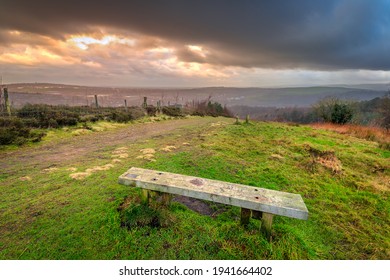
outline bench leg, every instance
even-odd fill
[[[149,205],[149,201],[150,195],[148,190],[146,189],[142,189],[141,192],[141,200],[143,204],[148,205]]]
[[[169,206],[171,202],[172,198],[172,195],[167,193],[162,193],[161,196],[161,201],[162,205],[167,206]]]
[[[241,225],[245,225],[244,226],[248,224],[249,222],[249,220],[251,216],[251,211],[250,209],[242,208],[241,209],[241,221],[240,219]]]
[[[261,220],[262,218],[262,216],[263,212],[254,210],[252,210],[252,218],[254,219]]]
[[[158,198],[162,199],[160,200],[161,205],[165,206],[169,206],[172,198],[172,195],[167,193],[163,193],[155,191],[144,189],[142,189],[141,192],[141,199],[142,203],[146,205],[150,205],[151,201],[152,200],[156,201],[160,199]]]
[[[263,211],[262,217],[262,221],[260,230],[262,234],[264,234],[268,240],[269,241],[271,241],[271,230],[273,218],[273,214],[265,213]]]

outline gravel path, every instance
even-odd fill
[[[18,166],[37,166],[42,165],[46,166],[64,164],[92,157],[96,157],[96,152],[112,147],[129,144],[135,141],[161,136],[166,136],[181,129],[192,126],[208,127],[217,120],[213,118],[189,118],[158,122],[133,124],[125,127],[102,132],[92,133],[46,143],[42,145],[22,148],[14,151],[0,152],[0,169],[6,172],[10,168],[12,169]]]

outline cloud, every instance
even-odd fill
[[[79,1],[25,0],[2,0],[0,11],[0,73],[15,81],[50,81],[68,83],[133,86],[201,86],[218,85],[235,86],[301,85],[307,82],[322,84],[329,82],[340,83],[347,81],[388,81],[390,68],[390,0],[367,1],[363,0],[301,0],[289,1],[215,0],[156,0],[152,2],[141,0],[124,1],[112,0]]]
[[[237,1],[202,0],[192,1],[171,0],[145,1],[109,1],[105,0],[87,1],[52,1],[4,0],[0,12],[0,24],[3,30],[17,30],[60,39],[70,34],[90,33],[98,26],[108,27],[120,33],[133,33],[159,38],[170,43],[177,48],[178,59],[186,62],[205,63],[213,65],[286,69],[298,68],[309,69],[357,69],[390,70],[390,59],[388,55],[390,48],[390,20],[388,15],[390,4],[388,0],[367,1],[363,0],[332,0],[258,1],[245,0]],[[206,57],[188,49],[188,45],[199,46],[209,51]],[[11,38],[0,36],[4,42]]]

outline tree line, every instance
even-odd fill
[[[349,123],[362,125],[382,127],[390,131],[390,90],[389,93],[382,97],[378,97],[371,100],[357,102],[345,100],[335,97],[327,97],[320,100],[312,106],[303,108],[297,107],[287,107],[283,108],[271,107],[234,106],[230,108],[232,112],[242,118],[249,114],[252,119],[267,121],[291,122],[304,124],[322,122],[327,122],[337,124],[345,124]]]

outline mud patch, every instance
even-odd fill
[[[202,215],[206,215],[212,217],[214,217],[221,213],[225,212],[230,207],[228,206],[223,204],[207,202],[197,199],[184,196],[175,195],[172,201],[174,201],[180,203],[184,205],[191,210],[198,213]]]
[[[129,230],[140,227],[147,227],[151,228],[158,229],[170,226],[175,220],[175,217],[170,213],[169,209],[165,208],[158,208],[150,207],[144,204],[140,203],[140,199],[137,197],[127,197],[121,205],[117,209],[120,214],[121,226],[126,228]]]

